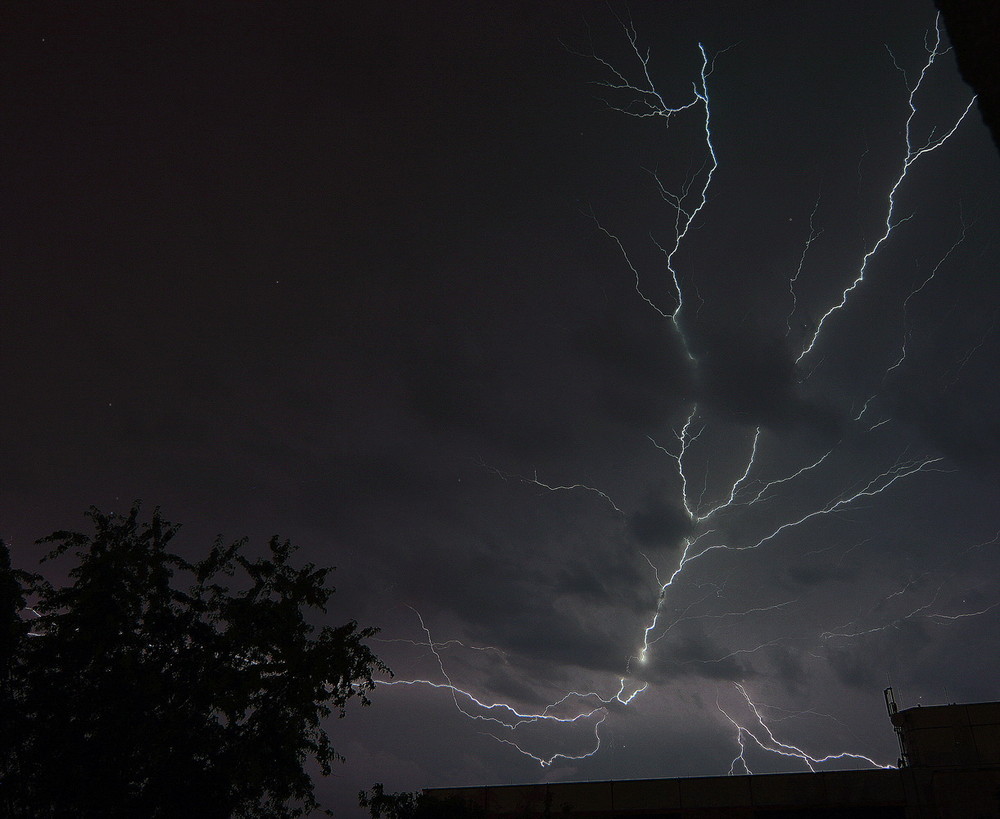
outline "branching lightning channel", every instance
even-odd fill
[[[763,484],[755,497],[749,501],[747,505],[751,505],[766,500],[766,495],[769,490],[776,486],[792,481],[813,470],[819,467],[832,455],[834,450],[830,449],[817,460],[801,468],[795,472],[785,477],[769,481]]]
[[[988,338],[996,329],[999,310],[995,309],[988,325],[978,340],[961,358],[954,374],[945,389],[949,389],[955,385],[961,377],[962,373],[968,362],[983,346]]]
[[[899,461],[870,480],[862,488],[839,495],[823,506],[775,527],[767,534],[754,542],[739,544],[716,543],[692,550],[702,538],[709,536],[715,530],[707,530],[692,538],[685,539],[683,549],[677,566],[666,582],[661,586],[656,609],[643,635],[642,643],[635,656],[641,664],[647,662],[649,647],[657,640],[650,637],[657,630],[667,591],[681,574],[687,565],[711,552],[719,550],[740,551],[758,549],[784,532],[819,517],[833,514],[854,504],[862,499],[876,496],[884,492],[901,479],[932,469],[943,458],[927,458],[915,461]]]
[[[887,604],[897,598],[908,599],[911,594],[919,593],[919,585],[930,578],[954,577],[956,557],[952,556],[911,577],[894,592],[878,599],[862,616],[835,628],[821,633],[820,638],[825,641],[836,639],[853,639],[891,630],[900,630],[906,622],[917,620],[945,625],[960,620],[983,616],[1000,607],[1000,601],[973,610],[954,612],[934,611],[944,590],[944,583],[939,583],[928,601],[917,605],[912,605],[904,613],[887,620],[883,612]],[[976,551],[986,546],[995,545],[1000,537],[1000,533],[990,540],[970,545],[959,552],[959,556]],[[859,624],[874,617],[877,613],[881,615],[877,625],[863,626]],[[962,592],[962,605],[966,604],[966,596],[971,589]]]
[[[833,468],[841,443],[802,459],[773,477],[761,468],[761,454],[775,448],[770,428],[739,426],[744,442],[732,456],[738,464],[723,482],[692,465],[710,446],[715,419],[707,400],[686,405],[680,427],[673,430],[673,442],[663,445],[649,435],[649,442],[672,461],[670,476],[685,514],[685,536],[678,541],[668,569],[639,552],[654,574],[657,600],[643,621],[641,640],[624,662],[624,674],[603,680],[603,692],[570,690],[543,707],[531,709],[483,697],[455,684],[443,658],[445,648],[497,653],[507,662],[507,656],[497,649],[451,641],[435,642],[421,616],[417,614],[425,639],[402,641],[429,651],[436,665],[435,679],[379,680],[384,687],[422,687],[449,692],[458,711],[468,719],[488,724],[489,736],[544,767],[594,756],[601,750],[601,729],[613,709],[629,705],[650,689],[650,656],[654,646],[683,623],[750,616],[786,608],[798,601],[788,600],[760,606],[736,606],[722,613],[701,611],[706,596],[683,605],[676,593],[689,566],[705,556],[757,550],[821,518],[838,515],[923,474],[945,471],[941,457],[909,457],[907,450],[879,471],[875,467],[846,481]],[[669,190],[655,170],[650,171],[661,198],[672,210],[672,238],[664,243],[650,237],[663,256],[676,303],[671,310],[660,307],[643,291],[640,272],[622,241],[591,214],[599,230],[616,244],[634,279],[637,296],[676,330],[688,360],[698,366],[688,334],[697,318],[685,309],[685,287],[698,291],[677,269],[676,257],[709,202],[709,190],[719,165],[712,133],[708,80],[714,68],[703,45],[698,46],[702,64],[690,98],[674,106],[668,105],[652,79],[649,52],[641,49],[632,23],[621,23],[638,64],[637,79],[632,81],[605,59],[590,53],[612,78],[598,84],[611,93],[630,96],[628,104],[607,104],[627,116],[669,122],[686,111],[701,113],[706,161],[675,193]],[[864,254],[853,282],[842,291],[839,302],[824,313],[795,361],[798,365],[816,346],[831,315],[847,307],[852,293],[864,282],[872,260],[904,219],[897,216],[897,194],[917,160],[945,144],[960,126],[974,99],[944,133],[918,146],[913,135],[917,97],[936,59],[942,55],[940,27],[936,20],[926,60],[915,83],[908,84],[910,112],[905,122],[905,157],[887,196],[884,229]],[[735,685],[753,719],[743,723],[719,704],[720,712],[736,730],[739,750],[729,769],[749,773],[747,740],[763,751],[799,760],[811,770],[824,763],[848,759],[888,769],[864,754],[846,753],[817,756],[777,739],[743,685]],[[757,519],[753,536],[733,537],[730,522],[751,507],[774,503],[804,484],[826,480],[831,490],[809,505],[775,511],[766,527]],[[593,737],[580,752],[538,753],[517,731],[528,725],[589,726]],[[613,500],[605,490],[583,483],[556,484],[491,469],[497,475],[554,492],[584,492],[610,507],[625,521],[629,504]],[[815,241],[823,231],[815,226],[820,203],[818,197],[809,218],[809,230],[794,273],[787,282],[792,305],[785,321],[787,338],[802,300],[796,289]],[[1000,602],[975,612],[932,614],[933,601],[871,631],[889,629],[903,620],[926,616],[943,623],[992,611]],[[851,430],[862,437],[888,423],[890,418],[864,419],[878,394],[870,395],[852,420]],[[909,302],[931,283],[964,238],[964,234],[903,301],[904,329]],[[776,637],[709,659],[683,662],[719,662],[736,656],[753,654],[786,642]],[[823,640],[861,636],[870,632],[852,623],[821,634]],[[906,334],[900,357],[884,374],[883,380],[906,359]],[[705,475],[700,493],[693,486]],[[810,361],[813,371],[824,360]]]
[[[694,520],[699,523],[710,518],[718,512],[728,508],[734,503],[738,492],[742,484],[746,482],[755,463],[757,453],[758,443],[760,438],[761,428],[757,426],[753,439],[750,453],[743,473],[731,486],[728,499],[716,505],[703,514],[697,515]]]
[[[782,756],[799,759],[811,771],[815,772],[817,765],[840,760],[851,760],[863,762],[880,769],[891,769],[896,766],[879,763],[866,755],[847,752],[815,756],[794,745],[778,740],[774,735],[771,728],[766,724],[758,706],[754,703],[743,685],[735,682],[735,686],[752,713],[756,724],[750,727],[740,722],[717,702],[717,708],[723,715],[737,730],[737,743],[739,747],[739,753],[733,760],[730,767],[730,774],[735,773],[737,763],[741,764],[746,774],[752,773],[745,758],[746,748],[743,740],[744,736],[748,737],[762,750]]]
[[[967,233],[967,226],[963,224],[961,235],[951,247],[945,253],[922,282],[909,293],[903,302],[903,336],[900,347],[900,352],[897,360],[888,367],[883,378],[883,383],[889,374],[900,367],[906,359],[907,351],[907,342],[909,337],[908,318],[908,310],[910,301],[928,286],[936,277],[940,269],[954,252],[965,240]]]
[[[426,641],[418,641],[414,643],[429,648],[436,661],[439,670],[445,682],[437,682],[425,679],[391,680],[376,680],[377,684],[387,687],[402,686],[422,686],[449,691],[459,711],[470,719],[495,723],[512,731],[524,723],[546,721],[568,724],[587,719],[602,711],[610,700],[601,698],[595,693],[570,692],[538,712],[521,711],[506,702],[487,702],[453,683],[439,650],[443,643],[434,641],[420,613],[412,609],[419,621],[420,626],[426,637]],[[562,717],[551,712],[571,698],[587,699],[596,697],[601,704],[587,710],[582,710],[570,717]],[[487,713],[471,713],[462,704],[473,706]]]
[[[700,435],[702,430],[692,433],[691,428],[697,414],[698,408],[695,404],[680,431],[674,433],[679,445],[678,451],[674,453],[657,443],[652,437],[647,437],[653,446],[663,452],[676,462],[678,475],[681,481],[681,500],[689,519],[694,520],[697,516],[691,506],[688,495],[688,481],[684,466],[684,458],[688,448]]]
[[[733,611],[717,613],[700,612],[696,614],[689,614],[712,596],[706,595],[689,603],[677,616],[673,617],[670,621],[655,638],[648,641],[647,649],[667,636],[676,627],[686,622],[720,620],[737,618],[784,609],[799,601],[789,600],[765,606],[756,606]],[[653,570],[661,596],[664,592],[665,586],[660,580],[658,569],[644,554],[643,556]]]
[[[594,747],[582,754],[559,753],[545,757],[529,750],[513,739],[491,736],[544,766],[550,765],[559,759],[579,760],[596,754],[600,748],[600,728],[607,716],[606,706],[615,701],[626,706],[649,688],[647,682],[627,693],[627,676],[620,678],[617,692],[609,697],[595,692],[570,692],[537,712],[522,711],[505,702],[487,702],[454,684],[447,671],[439,650],[453,641],[435,642],[418,614],[426,640],[418,644],[430,648],[445,683],[422,679],[382,681],[382,685],[423,686],[450,691],[458,711],[470,719],[493,723],[514,732],[521,725],[541,722],[572,724],[594,718]],[[817,517],[833,514],[863,499],[879,495],[901,479],[932,469],[942,458],[927,458],[918,460],[900,460],[856,490],[840,494],[823,506],[777,526],[770,533],[753,543],[739,544],[713,543],[702,545],[702,541],[715,533],[716,529],[706,529],[686,539],[676,567],[665,582],[660,583],[658,570],[645,555],[660,585],[657,606],[643,634],[642,644],[633,658],[645,665],[651,647],[686,617],[675,618],[657,635],[661,614],[668,590],[691,562],[717,550],[739,551],[759,548],[788,529],[800,526]],[[680,449],[676,454],[656,445],[676,462],[682,485],[684,505],[693,524],[702,524],[716,513],[732,507],[754,464],[760,432],[756,430],[746,467],[730,487],[727,501],[700,515],[692,509],[687,496],[688,479],[684,470],[684,458],[692,442],[698,440],[703,428],[691,431],[697,415],[696,406],[675,436]],[[747,505],[760,502],[769,488],[788,482],[820,466],[831,455],[829,451],[817,460],[782,478],[768,482]],[[558,716],[552,712],[572,699],[598,703],[580,710],[570,716]],[[714,660],[718,662],[738,654],[754,653],[781,641],[772,640],[748,649],[740,649]],[[818,762],[844,758],[862,758],[857,755],[843,754],[818,759],[789,752],[784,754]],[[767,607],[761,607],[731,614],[749,614],[781,607],[790,604],[786,602]],[[751,732],[743,727],[744,732],[768,751],[780,746],[775,739],[768,748]],[[594,491],[606,500],[606,494],[588,487],[578,487]],[[631,658],[626,665],[626,675],[631,674]],[[472,706],[485,713],[468,711]]]
[[[799,526],[817,517],[833,514],[863,498],[868,498],[882,493],[899,480],[931,469],[934,464],[941,462],[944,458],[939,457],[913,461],[900,462],[870,480],[861,490],[841,496],[819,509],[814,510],[794,520],[786,522],[775,528],[772,532],[751,545],[730,547],[736,549],[754,549],[773,539],[785,530]]]
[[[538,711],[519,710],[507,702],[487,702],[453,683],[439,649],[452,644],[484,651],[485,647],[468,647],[457,641],[438,642],[433,639],[420,613],[410,607],[417,618],[426,638],[422,641],[401,641],[428,648],[434,657],[444,682],[426,679],[376,680],[376,684],[385,687],[425,687],[449,692],[458,711],[471,720],[492,723],[499,728],[507,729],[513,735],[521,726],[539,723],[570,725],[592,721],[594,743],[592,748],[576,754],[561,752],[543,756],[527,749],[513,738],[505,738],[489,732],[484,733],[500,743],[509,746],[546,768],[558,760],[579,760],[594,756],[601,748],[600,727],[608,716],[608,706],[615,702],[626,706],[649,686],[642,684],[630,693],[626,693],[627,681],[625,677],[620,678],[618,691],[608,698],[595,692],[570,691]],[[571,701],[593,703],[578,709],[569,716],[561,716],[554,712]]]
[[[452,639],[440,642],[430,643],[423,641],[401,638],[384,638],[372,637],[370,641],[386,644],[404,644],[413,646],[430,648],[439,651],[457,647],[465,650],[492,653],[500,657],[503,661],[507,663],[507,654],[494,646],[485,646],[469,645],[457,639]]]
[[[638,61],[641,77],[638,82],[630,81],[608,61],[594,54],[590,56],[608,70],[614,79],[597,84],[617,93],[631,95],[630,103],[624,107],[608,102],[610,108],[632,117],[663,119],[668,126],[672,117],[699,106],[703,112],[704,141],[708,159],[700,174],[700,184],[693,178],[684,185],[680,193],[673,193],[666,188],[655,171],[651,172],[663,199],[670,204],[674,212],[673,237],[666,246],[651,236],[653,242],[665,257],[666,268],[672,278],[676,303],[672,311],[665,311],[643,292],[639,273],[620,239],[598,221],[598,228],[616,243],[635,278],[635,289],[640,298],[661,316],[670,319],[681,340],[688,359],[693,362],[695,358],[680,320],[685,301],[679,273],[675,266],[675,258],[696,219],[708,203],[708,192],[719,164],[712,138],[710,101],[708,89],[708,80],[714,65],[701,43],[698,47],[702,59],[698,82],[692,85],[692,99],[676,106],[669,106],[650,75],[650,52],[640,48],[634,25],[623,21],[622,25],[632,50]]]
[[[619,507],[606,493],[599,489],[588,485],[578,483],[567,485],[553,485],[542,482],[538,477],[537,470],[530,479],[523,476],[509,475],[496,468],[488,467],[494,473],[505,480],[512,477],[523,483],[540,487],[552,492],[567,492],[580,491],[592,493],[600,497],[619,515],[623,516],[624,512]]]
[[[804,244],[795,273],[789,278],[789,291],[791,298],[791,307],[786,320],[786,337],[791,334],[793,318],[798,306],[798,300],[795,286],[801,274],[808,254],[813,242],[822,234],[823,230],[817,230],[815,226],[815,217],[821,201],[818,196],[809,218],[809,234]]]
[[[914,145],[913,122],[917,112],[916,97],[936,59],[946,52],[941,50],[940,16],[935,20],[933,44],[927,46],[928,57],[915,83],[909,89],[908,103],[910,111],[905,123],[905,154],[899,174],[889,192],[886,202],[886,212],[883,232],[864,254],[857,275],[850,285],[843,291],[839,302],[827,310],[819,320],[809,341],[796,359],[797,364],[813,350],[828,319],[836,312],[845,307],[852,292],[864,282],[870,262],[890,236],[895,228],[910,217],[896,218],[896,196],[913,165],[923,156],[932,152],[947,142],[958,128],[976,101],[975,96],[970,100],[961,114],[944,135],[935,139],[932,133],[927,142],[920,146]]]

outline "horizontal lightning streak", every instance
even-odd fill
[[[525,756],[539,763],[540,767],[548,767],[561,758],[568,761],[575,761],[584,759],[594,756],[600,749],[601,745],[600,728],[607,716],[606,711],[594,724],[594,736],[595,744],[592,750],[581,754],[575,755],[563,753],[556,753],[549,757],[543,757],[526,750],[514,742],[491,734],[487,734],[498,742],[512,747]]]
[[[411,607],[407,607],[414,612],[426,637],[426,641],[402,641],[429,648],[436,659],[445,683],[427,679],[375,680],[376,685],[387,687],[423,687],[450,692],[457,710],[471,720],[493,723],[512,732],[524,725],[543,723],[570,725],[586,721],[597,716],[594,722],[595,745],[590,751],[576,755],[557,753],[549,757],[542,757],[527,750],[514,740],[501,738],[491,733],[486,734],[502,744],[509,745],[546,768],[558,759],[577,760],[592,756],[600,750],[599,727],[607,717],[607,706],[616,701],[626,706],[648,687],[648,683],[625,696],[626,678],[620,678],[618,691],[610,697],[604,697],[596,692],[571,691],[536,712],[522,711],[506,702],[489,702],[454,684],[446,670],[438,649],[446,645],[455,644],[463,645],[458,641],[435,642],[420,613]],[[572,716],[559,716],[552,712],[572,699],[595,700],[599,703],[593,707],[580,709]],[[488,713],[474,713],[463,707],[460,698],[469,705]],[[495,713],[500,711],[505,717]]]
[[[539,721],[548,721],[562,723],[573,723],[587,718],[604,709],[603,705],[568,717],[561,717],[548,713],[549,709],[565,701],[571,694],[559,701],[548,706],[542,712],[521,712],[506,702],[485,702],[469,692],[451,683],[441,683],[425,679],[411,679],[407,680],[376,680],[376,684],[387,687],[402,686],[420,686],[448,690],[454,695],[460,695],[476,706],[486,711],[502,710],[511,714],[517,720],[509,723],[501,718],[470,713],[459,707],[463,714],[472,719],[497,723],[512,730],[522,724]],[[585,697],[594,695],[579,695]]]
[[[440,650],[456,647],[471,651],[495,653],[507,662],[507,656],[503,651],[493,646],[483,646],[469,645],[456,639],[431,643],[403,638],[387,638],[371,637],[370,641],[387,644],[403,644]]]
[[[610,505],[614,511],[620,515],[624,516],[624,512],[619,507],[606,493],[601,490],[591,486],[579,483],[570,485],[551,485],[538,480],[537,470],[531,478],[515,475],[510,475],[492,467],[486,467],[505,480],[513,478],[523,483],[540,487],[553,492],[568,491],[583,491],[595,494],[600,497]]]
[[[745,770],[750,773],[745,758],[745,747],[741,739],[744,734],[752,739],[761,749],[778,755],[801,760],[814,773],[817,765],[833,761],[847,759],[863,761],[878,769],[891,769],[896,766],[880,764],[866,755],[846,752],[821,756],[813,756],[798,747],[778,740],[765,722],[757,706],[751,699],[745,688],[740,683],[734,683],[735,687],[740,693],[751,710],[764,738],[759,737],[758,732],[741,724],[717,703],[717,708],[737,730],[740,752],[731,765],[730,772],[734,772],[737,761],[742,761]]]
[[[818,467],[834,452],[831,449],[813,463],[803,467],[794,473],[785,477],[768,482],[762,487],[758,493],[747,505],[752,505],[761,501],[767,491],[775,486],[789,482]]]
[[[743,648],[734,650],[724,655],[710,659],[692,659],[683,661],[683,664],[716,664],[740,655],[753,654],[767,648],[782,644],[786,638],[778,638],[759,644],[751,648]]]
[[[583,484],[561,485],[555,486],[547,484],[537,479],[537,471],[532,479],[519,478],[524,482],[535,485],[553,492],[581,490],[593,493],[605,500],[620,516],[625,514],[612,499],[604,492],[596,488]]]
[[[961,613],[953,615],[941,614],[932,614],[926,615],[927,619],[953,621],[968,618],[980,616],[987,613],[1000,606],[1000,602],[996,602],[978,611]]]
[[[917,463],[910,463],[895,466],[872,479],[863,489],[847,497],[841,498],[818,510],[813,511],[795,520],[783,524],[751,546],[729,547],[738,550],[757,548],[774,538],[783,531],[800,525],[817,517],[834,513],[862,498],[874,496],[883,492],[899,480],[917,473],[927,471],[932,464],[942,461],[941,457],[926,459]],[[880,486],[878,481],[885,481]]]
[[[922,461],[898,463],[871,480],[860,490],[830,502],[825,506],[779,526],[770,533],[753,544],[738,546],[723,544],[712,544],[692,554],[692,547],[702,538],[715,530],[704,532],[693,539],[686,539],[678,565],[666,583],[662,584],[655,612],[649,624],[644,630],[642,644],[635,655],[640,663],[647,663],[649,647],[655,642],[650,636],[658,627],[667,590],[688,564],[713,551],[719,550],[742,551],[759,548],[785,531],[804,524],[817,517],[832,514],[851,505],[861,499],[881,494],[900,479],[928,470],[932,464],[939,462],[943,458],[929,458]]]
[[[707,598],[703,598],[690,604],[684,611],[681,616],[672,620],[657,637],[649,642],[650,646],[658,642],[668,635],[673,628],[683,622],[707,620],[720,620],[735,617],[740,617],[782,609],[794,604],[797,600],[786,601],[769,606],[757,607],[736,611],[713,614],[706,613],[697,615],[687,616],[687,612]],[[752,650],[742,650],[736,653],[751,653],[760,649],[759,647]],[[726,656],[709,662],[719,662],[731,655]]]
[[[904,615],[884,624],[870,628],[851,631],[830,631],[822,632],[820,636],[824,641],[834,638],[851,639],[894,629],[899,630],[902,624],[911,620],[920,619],[941,622],[950,622],[984,615],[1000,606],[1000,602],[994,603],[979,610],[955,614],[925,613],[929,609],[934,606],[940,593],[939,588],[931,601],[916,608]],[[845,630],[851,623],[839,628]],[[902,590],[889,597],[900,594]]]

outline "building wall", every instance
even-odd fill
[[[546,784],[433,790],[433,795],[443,799],[457,798],[484,810],[488,817],[506,818],[549,815],[553,817],[642,817],[662,819],[786,819],[794,816],[831,818],[838,817],[912,819],[905,809],[907,803],[906,784],[900,770],[872,770],[814,773]]]
[[[891,716],[893,724],[901,731],[907,764],[911,767],[968,767],[1000,765],[1000,702],[922,707],[906,709]]]
[[[457,799],[484,811],[489,819],[523,819],[527,817],[590,819],[641,817],[648,819],[960,819],[1000,819],[1000,702],[911,708],[890,715],[900,735],[907,765],[900,769],[764,775],[477,787],[430,790],[431,795],[444,799]]]

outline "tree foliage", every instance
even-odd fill
[[[359,792],[359,806],[368,809],[371,819],[484,819],[486,812],[484,807],[456,796],[448,798],[439,798],[425,791],[385,793],[383,784],[375,783],[370,790]],[[553,812],[553,794],[547,790],[541,803],[527,801],[509,815],[531,819],[551,819],[555,816],[571,816],[573,811],[572,805],[563,804],[557,814]]]
[[[359,792],[359,807],[368,808],[372,819],[482,819],[486,813],[480,808],[466,803],[458,799],[441,800],[425,792],[407,792],[385,793],[382,783],[375,783],[369,791]]]
[[[154,512],[150,521],[141,523],[137,503],[126,516],[104,514],[93,507],[88,513],[95,534],[59,531],[38,542],[55,544],[49,558],[69,554],[76,558],[66,586],[57,588],[36,576],[12,570],[7,549],[0,544],[0,717],[5,721],[0,746],[0,808],[14,816],[293,817],[318,809],[308,765],[314,759],[325,776],[339,758],[323,726],[330,714],[342,717],[352,697],[367,706],[375,672],[388,671],[363,642],[377,631],[351,622],[339,627],[314,627],[308,619],[324,612],[333,590],[326,582],[331,569],[292,565],[293,546],[273,537],[264,557],[248,558],[245,539],[227,545],[219,537],[203,559],[192,563],[167,550],[178,529]]]

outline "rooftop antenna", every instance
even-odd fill
[[[890,686],[884,689],[884,696],[888,713],[898,740],[900,751],[900,756],[898,760],[897,767],[902,768],[908,765],[907,757],[902,729],[892,718],[897,714],[899,709],[895,700],[893,688]]]
[[[884,695],[889,716],[891,717],[899,711],[894,696],[893,688],[890,686],[884,689]]]

